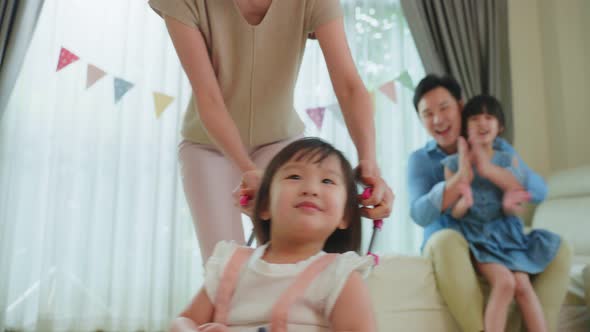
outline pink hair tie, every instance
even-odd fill
[[[377,220],[373,220],[373,231],[370,242],[368,250],[367,255],[373,257],[375,262],[375,266],[379,264],[379,256],[376,254],[372,252],[372,250],[374,243],[376,237],[377,231],[382,229],[383,221],[382,219],[375,219]],[[371,187],[366,187],[361,195],[361,198],[364,200],[368,199],[372,194],[372,189]]]
[[[246,195],[241,195],[240,198],[239,203],[241,206],[245,206],[248,205],[250,198],[251,200],[250,196]]]

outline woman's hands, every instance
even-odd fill
[[[247,215],[252,218],[253,216],[254,202],[254,198],[255,198],[262,180],[263,171],[258,169],[253,169],[242,173],[242,179],[239,186],[235,188],[232,194],[233,199],[236,206],[240,206],[243,213]],[[243,196],[247,197],[247,199],[242,199]]]
[[[361,209],[362,216],[371,219],[375,220],[387,218],[391,214],[395,197],[391,189],[380,176],[380,173],[376,163],[366,160],[360,160],[356,171],[359,175],[359,179],[365,186],[373,188],[371,196],[366,199],[360,197],[360,201],[363,206]],[[372,209],[368,207],[372,205]]]

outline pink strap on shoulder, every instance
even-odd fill
[[[207,324],[199,326],[199,327],[196,332],[229,332],[229,328],[226,326],[222,324],[218,323],[207,323]]]
[[[199,326],[196,332],[229,332],[229,328],[225,325],[218,323],[213,322],[215,323],[209,323]],[[184,332],[188,332],[190,331],[181,331]],[[192,329],[190,332],[193,332]]]
[[[271,315],[271,332],[287,332],[287,324],[288,312],[290,308],[304,293],[313,280],[333,262],[338,255],[336,254],[326,254],[316,260],[312,263],[302,272],[298,275],[295,281],[281,296],[276,302]]]
[[[225,267],[223,274],[218,286],[214,305],[215,309],[214,318],[215,323],[226,325],[230,302],[236,287],[240,275],[241,269],[253,252],[253,248],[238,247],[235,251]]]

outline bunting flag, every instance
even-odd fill
[[[156,116],[159,118],[163,112],[170,104],[174,99],[175,98],[158,92],[154,92],[153,95],[154,99]]]
[[[395,83],[393,80],[382,85],[379,89],[379,90],[395,103],[397,103],[397,94],[396,90]]]
[[[407,71],[405,71],[401,73],[395,80],[401,83],[403,86],[412,91],[416,88],[415,87],[409,74]]]
[[[311,108],[306,110],[306,111],[308,115],[316,125],[319,131],[322,127],[325,110],[325,108],[323,107],[318,107],[316,108]]]
[[[87,74],[86,89],[87,89],[94,84],[99,80],[106,75],[106,72],[105,72],[99,68],[91,64],[88,64],[87,69]]]
[[[342,126],[347,126],[338,102],[324,107],[309,108],[305,111],[320,131],[322,128],[326,110],[331,111],[334,117]],[[389,98],[392,102],[397,103],[398,93],[395,82],[397,81],[403,86],[411,90],[415,88],[408,71],[403,71],[397,78],[380,86],[378,90]],[[162,114],[176,98],[159,92],[153,92],[153,97],[155,109],[156,117],[160,118]],[[135,86],[135,84],[118,77],[114,77],[114,96],[115,104],[119,102],[127,92]],[[92,64],[87,64],[86,90],[90,88],[108,74],[105,71]],[[61,46],[56,72],[81,59],[69,50]],[[376,91],[370,91],[370,99],[373,104],[375,103]]]
[[[123,96],[133,87],[133,83],[124,80],[120,78],[115,77],[114,82],[115,102],[116,103],[118,103]]]
[[[65,67],[78,60],[80,58],[79,57],[63,47],[62,47],[60,51],[60,55],[58,61],[56,72],[59,71]]]

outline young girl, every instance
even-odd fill
[[[304,138],[289,144],[274,157],[265,171],[255,203],[254,225],[258,243],[265,243],[255,250],[229,242],[219,242],[207,263],[204,285],[187,309],[172,323],[172,331],[375,331],[375,324],[367,289],[362,279],[372,265],[371,257],[360,257],[355,251],[360,249],[361,231],[360,214],[353,172],[350,165],[341,153],[329,144],[316,138]]]
[[[542,309],[532,286],[529,276],[542,272],[555,256],[560,245],[560,239],[556,234],[543,230],[535,230],[525,235],[520,220],[503,200],[505,194],[524,190],[520,184],[522,180],[517,159],[510,153],[494,150],[494,140],[504,129],[504,117],[500,104],[494,97],[481,95],[473,98],[466,104],[462,113],[463,135],[467,137],[471,150],[467,156],[452,155],[441,161],[445,168],[445,178],[450,178],[457,170],[460,159],[464,158],[473,165],[473,174],[471,183],[464,186],[462,196],[452,208],[450,212],[452,216],[449,226],[461,232],[469,243],[470,250],[478,270],[491,285],[491,292],[484,316],[485,331],[503,331],[506,323],[508,308],[514,297],[520,308],[526,325],[529,331],[547,331]]]

